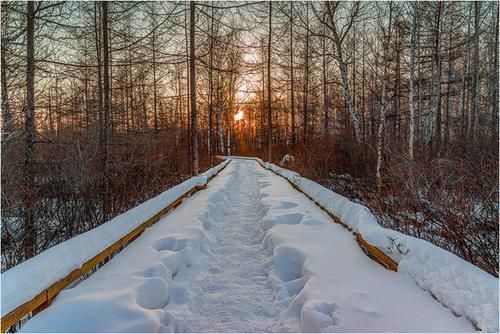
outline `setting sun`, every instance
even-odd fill
[[[235,121],[239,121],[243,119],[244,117],[244,113],[241,109],[239,112],[234,115],[234,119]]]

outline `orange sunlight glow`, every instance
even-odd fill
[[[239,121],[243,120],[244,116],[244,113],[241,109],[239,112],[234,115],[234,119],[235,121]]]

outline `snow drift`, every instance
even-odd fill
[[[124,236],[195,187],[206,185],[208,178],[216,174],[230,162],[225,160],[224,162],[210,169],[199,176],[193,177],[147,201],[117,216],[104,224],[57,245],[20,264],[1,274],[1,313],[3,317],[17,307],[30,300],[50,285],[60,280]]]
[[[498,318],[499,312],[499,294],[498,279],[459,257],[426,241],[403,234],[380,226],[375,216],[363,205],[355,203],[315,182],[307,179],[292,171],[282,168],[271,163],[265,163],[259,159],[255,159],[266,168],[285,178],[330,213],[337,217],[365,239],[369,243],[377,247],[399,264],[398,272],[409,275],[423,289],[430,292],[437,300],[457,314],[467,316],[480,330],[488,332],[498,332],[499,328]]]

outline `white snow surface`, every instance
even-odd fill
[[[280,162],[280,165],[283,165],[287,163],[287,162],[291,162],[295,161],[295,157],[293,155],[285,154],[282,158]]]
[[[258,161],[269,169],[284,177],[300,189],[329,212],[338,217],[346,224],[356,232],[360,233],[366,241],[377,247],[399,264],[398,272],[406,274],[413,278],[421,288],[430,292],[435,298],[458,314],[466,316],[480,329],[487,332],[499,332],[499,283],[497,278],[455,255],[424,240],[412,237],[380,226],[376,218],[365,206],[354,202],[308,179],[301,177],[298,173],[282,168],[271,163],[266,163]]]
[[[12,268],[1,274],[1,314],[6,315],[17,307],[28,301],[52,284],[63,278],[89,260],[169,205],[181,196],[195,187],[205,185],[208,178],[215,174],[230,161],[225,161],[198,176],[191,178],[180,184],[171,188],[155,197],[115,217],[106,223],[80,235],[54,246],[32,258]]]
[[[407,275],[388,271],[367,257],[358,246],[353,235],[332,220],[327,214],[300,192],[295,191],[286,180],[261,167],[256,161],[235,159],[209,183],[207,189],[196,193],[146,231],[136,240],[90,277],[74,287],[61,292],[52,305],[27,322],[21,330],[27,332],[315,332],[341,331],[396,332],[469,332],[475,329],[466,317],[457,316],[422,289]]]

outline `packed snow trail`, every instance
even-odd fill
[[[211,225],[212,229],[209,238],[211,242],[210,248],[214,256],[206,271],[200,274],[194,281],[192,287],[194,293],[190,317],[185,322],[185,331],[191,332],[268,332],[281,329],[276,325],[273,303],[274,292],[266,283],[269,266],[266,262],[268,258],[262,253],[261,244],[263,233],[259,223],[266,210],[261,201],[259,175],[253,171],[250,164],[237,163],[229,178],[228,184],[233,185],[209,197],[209,201],[213,207],[204,218],[205,225],[218,221],[225,223]]]
[[[149,229],[139,238],[94,274],[73,288],[63,291],[51,306],[26,323],[22,330],[28,332],[210,332],[322,331],[414,332],[469,332],[475,329],[467,319],[455,315],[418,287],[410,277],[386,270],[366,256],[359,248],[352,234],[337,224],[333,224],[330,217],[302,194],[293,189],[287,181],[250,160],[234,160],[215,178],[209,183],[208,188],[195,194]]]

